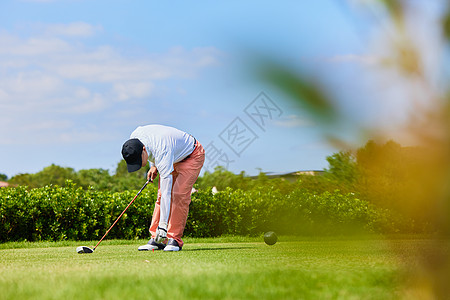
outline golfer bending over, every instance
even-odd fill
[[[151,250],[178,251],[182,249],[183,243],[181,238],[185,227],[191,200],[191,191],[194,184],[197,179],[205,159],[205,151],[201,144],[191,135],[175,128],[161,125],[140,126],[132,132],[129,140],[125,142],[122,148],[122,154],[127,164],[128,172],[136,171],[150,162],[150,169],[147,175],[148,180],[153,181],[159,172],[159,184],[158,195],[154,210],[150,227],[151,238],[147,244],[139,247],[138,250]]]

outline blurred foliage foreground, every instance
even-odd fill
[[[259,64],[257,76],[281,91],[299,107],[299,111],[307,114],[321,126],[323,136],[335,145],[344,146],[349,144],[347,136],[362,137],[366,139],[385,139],[393,136],[405,139],[425,150],[419,152],[399,153],[391,162],[395,167],[386,169],[385,162],[390,160],[381,152],[369,161],[358,161],[362,165],[367,165],[361,172],[371,171],[361,177],[365,180],[367,200],[376,202],[383,206],[391,206],[393,210],[430,224],[438,234],[433,237],[433,246],[427,251],[417,251],[416,256],[416,265],[410,272],[409,283],[405,288],[405,299],[449,299],[450,257],[448,249],[442,248],[442,241],[447,241],[450,234],[450,94],[449,86],[450,6],[449,0],[423,1],[385,0],[345,1],[342,7],[355,7],[357,14],[351,9],[346,10],[346,17],[366,21],[371,29],[358,36],[367,47],[359,58],[373,58],[372,64],[360,68],[359,77],[369,79],[375,88],[372,93],[363,94],[358,97],[369,105],[393,107],[405,113],[406,119],[401,122],[369,125],[359,121],[354,110],[349,110],[342,99],[334,96],[325,79],[306,72],[304,68],[282,63],[275,57],[265,57]],[[351,80],[352,86],[356,92],[365,85],[364,80]],[[389,106],[389,102],[404,101],[403,106]],[[402,184],[387,194],[390,185]],[[415,164],[403,164],[402,161],[415,159]],[[378,176],[377,172],[389,172],[390,176]],[[396,89],[395,97],[387,91]]]

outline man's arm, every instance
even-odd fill
[[[159,224],[161,225],[162,224],[167,226],[170,210],[171,200],[171,196],[172,184],[173,178],[171,174],[170,175],[164,178],[160,178],[161,201],[160,206],[160,220]]]
[[[165,240],[167,236],[168,218],[169,218],[171,203],[171,194],[173,178],[171,174],[166,177],[160,177],[160,189],[161,193],[160,210],[160,216],[158,228],[156,234],[156,242],[161,242]]]
[[[161,194],[160,205],[160,215],[158,228],[156,232],[156,236],[155,240],[160,243],[165,241],[167,238],[167,233],[168,221],[170,212],[171,204],[171,196],[173,180],[172,171],[173,173],[173,163],[174,159],[172,149],[170,148],[164,148],[164,151],[161,150],[156,152],[155,159],[155,164],[159,173],[159,189]]]

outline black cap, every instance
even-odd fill
[[[143,144],[139,139],[133,138],[135,139],[130,139],[123,144],[122,151],[122,155],[125,160],[127,164],[127,166],[128,172],[132,172],[136,171],[140,169],[142,165],[142,153],[144,145]]]

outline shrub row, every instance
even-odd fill
[[[249,235],[259,235],[264,232],[273,231],[286,235],[327,235],[365,233],[385,233],[410,232],[414,230],[408,221],[393,215],[389,210],[376,208],[368,202],[360,199],[355,193],[342,194],[339,190],[315,194],[301,189],[285,194],[275,189],[260,189],[247,191],[228,189],[213,196],[207,192],[199,192],[193,197],[186,229],[186,234],[194,236]]]
[[[299,189],[284,195],[279,190],[259,188],[249,191],[227,189],[214,195],[209,191],[200,191],[192,195],[189,217],[186,225],[185,236],[210,237],[224,235],[259,235],[265,231],[272,230],[282,234],[304,235],[309,234],[340,234],[355,230],[393,232],[406,229],[407,222],[401,222],[398,217],[393,217],[389,211],[376,208],[354,194],[343,194],[338,191],[316,194]],[[92,189],[85,190],[68,181],[64,187],[50,186],[28,190],[24,187],[0,189],[0,242],[24,240],[30,241],[45,240],[97,240],[102,236],[133,198],[137,191],[114,192],[96,191]],[[157,192],[155,187],[149,185],[129,208],[109,234],[108,239],[127,239],[148,238],[148,227],[150,223]]]
[[[94,240],[102,236],[133,198],[137,191],[127,191],[118,193],[102,192],[95,191],[91,189],[86,191],[69,182],[64,187],[50,186],[28,190],[26,187],[6,188],[0,190],[0,242],[23,240],[31,241],[44,240]],[[143,191],[122,217],[119,222],[110,233],[108,237],[130,239],[139,238],[149,234],[147,228],[150,221],[157,190],[151,187]]]

